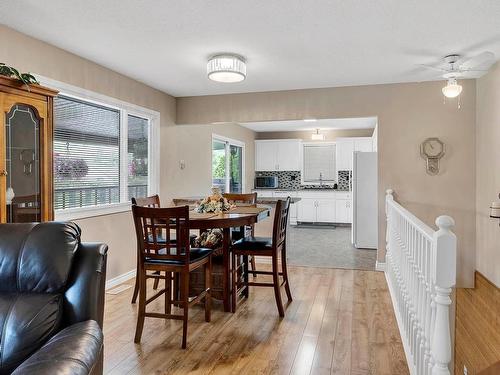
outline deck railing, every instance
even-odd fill
[[[54,194],[54,202],[56,209],[61,209],[83,207],[104,204],[118,203],[120,200],[120,189],[118,185],[111,186],[80,187],[68,188],[56,188]],[[143,197],[147,195],[147,184],[132,184],[128,186],[128,200],[130,201],[131,197]]]
[[[435,231],[394,200],[393,190],[387,190],[386,201],[387,230],[386,235],[387,248],[386,259],[386,276],[411,375],[450,375],[448,367],[451,360],[451,338],[449,309],[451,302],[450,296],[456,281],[456,236],[451,230],[455,223],[450,216],[440,216],[435,220],[439,230]]]

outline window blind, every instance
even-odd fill
[[[61,209],[92,206],[115,203],[120,202],[120,111],[64,96],[57,96],[54,101],[54,188],[55,192],[54,203],[54,209]]]
[[[148,193],[148,167],[149,131],[149,120],[147,119],[131,115],[128,115],[128,137],[127,135],[128,151],[128,197],[129,201],[133,197],[146,197]]]
[[[320,174],[323,181],[335,181],[335,145],[312,145],[304,147],[304,181],[309,182],[320,182]]]

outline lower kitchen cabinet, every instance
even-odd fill
[[[325,223],[336,223],[336,208],[335,199],[320,199],[316,201],[317,205],[316,207],[317,209],[316,214],[317,212],[316,222]]]
[[[335,208],[335,199],[321,198],[302,198],[299,204],[298,214],[297,221],[304,222],[310,222],[314,223],[318,222],[323,223],[332,223],[336,222]]]
[[[351,205],[351,201],[346,199],[339,199],[335,201],[336,205],[336,222],[339,223],[352,223]]]
[[[298,210],[297,221],[304,222],[316,222],[316,199],[310,198],[301,198],[301,201],[298,202]]]

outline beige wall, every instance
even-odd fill
[[[211,148],[212,134],[219,135],[246,143],[245,144],[245,190],[249,192],[253,188],[254,170],[254,145],[255,133],[249,129],[233,124],[220,124],[216,125],[200,125],[176,126],[168,129],[168,139],[162,139],[162,147],[169,148],[169,169],[161,171],[167,174],[167,180],[169,193],[168,198],[208,194],[212,185],[211,174]],[[180,160],[185,160],[185,169],[180,169]]]
[[[311,141],[311,135],[314,131],[285,131],[281,132],[262,132],[256,133],[256,139],[301,139],[305,141]],[[373,134],[373,129],[353,129],[349,130],[321,130],[320,133],[325,135],[325,141],[333,141],[340,137],[371,137]]]
[[[500,63],[497,63],[491,71],[477,81],[477,90],[476,155],[476,263],[477,270],[500,288],[500,235],[499,220],[489,218],[489,209],[491,202],[499,199],[500,187]]]
[[[29,71],[56,80],[158,111],[161,115],[160,141],[161,145],[160,160],[160,195],[164,203],[169,202],[174,196],[190,194],[201,194],[209,190],[211,183],[209,178],[210,168],[210,141],[211,131],[248,142],[247,153],[247,173],[253,173],[253,132],[241,127],[217,126],[195,127],[191,128],[175,126],[175,98],[90,61],[0,25],[0,61],[18,68],[22,71]],[[135,268],[135,237],[130,212],[96,217],[76,221],[81,226],[84,241],[105,241],[109,246],[108,271],[107,279],[118,276]],[[188,161],[187,168],[183,171],[179,171],[177,162],[181,157]]]
[[[177,98],[177,123],[182,124],[194,123],[267,121],[278,120],[296,120],[306,118],[341,118],[378,116],[379,184],[379,260],[383,261],[385,257],[385,230],[384,193],[387,188],[393,188],[399,201],[432,227],[437,216],[446,213],[455,218],[459,249],[458,276],[460,286],[472,286],[475,260],[475,140],[475,80],[462,81],[464,88],[461,98],[461,109],[457,109],[456,100],[443,103],[442,82],[415,83],[319,89]],[[419,153],[419,145],[425,138],[439,136],[447,145],[447,154],[441,161],[441,173],[437,176],[429,176],[425,171],[425,164]]]

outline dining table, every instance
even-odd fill
[[[227,211],[216,213],[198,213],[191,205],[189,216],[189,225],[190,229],[206,230],[220,228],[223,234],[222,245],[223,267],[223,301],[224,311],[231,312],[231,298],[232,293],[231,288],[231,281],[232,267],[236,266],[231,264],[230,248],[231,244],[231,228],[239,228],[252,225],[260,221],[264,220],[270,216],[271,207],[264,205],[258,205],[238,204]]]

